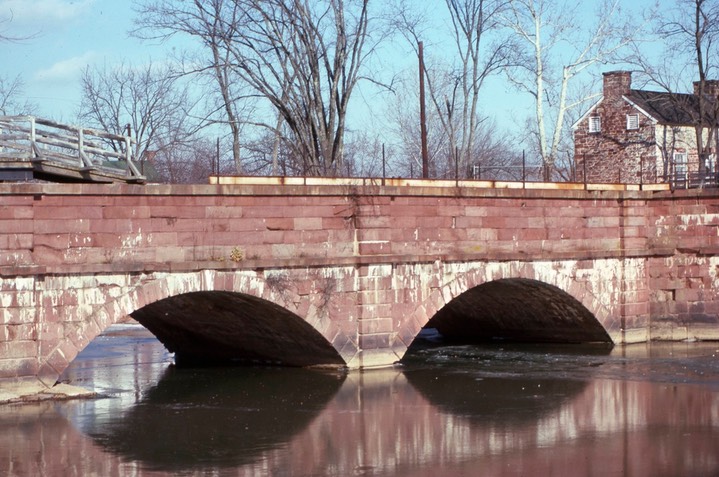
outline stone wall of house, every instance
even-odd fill
[[[604,73],[604,87],[603,100],[578,126],[575,132],[575,157],[577,165],[577,176],[587,182],[604,183],[638,183],[657,182],[658,169],[657,164],[657,151],[655,145],[655,127],[652,121],[622,98],[630,93],[631,79],[630,72],[621,71]],[[639,128],[635,130],[627,130],[627,116],[631,114],[639,114]],[[598,116],[601,121],[601,130],[597,132],[589,132],[589,124],[591,116]]]

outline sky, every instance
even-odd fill
[[[0,74],[11,79],[19,74],[24,84],[25,96],[38,107],[38,116],[74,124],[80,104],[80,77],[87,65],[108,66],[124,61],[137,64],[150,61],[157,63],[167,59],[172,48],[182,48],[182,43],[165,44],[142,41],[129,35],[128,31],[132,29],[135,17],[132,7],[132,0],[0,0],[0,33],[12,37],[28,37],[20,41],[0,43],[0,63],[4,66]],[[403,61],[408,61],[408,68],[416,69],[411,50],[408,46],[399,53]],[[363,96],[364,90],[357,93],[358,103],[372,102],[374,97],[371,93]],[[373,106],[359,103],[357,108],[366,111]]]
[[[183,43],[162,44],[144,41],[131,37],[128,32],[133,26],[135,18],[131,0],[0,0],[0,33],[6,36],[28,38],[18,41],[0,43],[0,74],[7,78],[21,77],[25,87],[25,96],[38,107],[38,116],[73,124],[77,124],[76,117],[80,104],[80,77],[87,65],[108,66],[124,61],[131,64],[158,63],[170,58],[172,48],[183,48]],[[485,88],[484,99],[494,117],[500,124],[509,127],[523,125],[523,118],[531,113],[531,98],[521,96],[501,78],[495,78]],[[358,110],[365,112],[365,123],[372,123],[374,115],[386,113],[386,105],[379,105],[376,96],[359,91],[358,98]],[[416,69],[415,58],[409,48],[400,49],[393,53],[411,69]],[[438,0],[411,0],[421,2]],[[428,41],[428,45],[440,48]],[[591,10],[587,5],[585,13]],[[639,0],[644,3],[650,0]]]
[[[80,104],[80,76],[87,65],[112,65],[125,59],[134,62],[159,61],[167,56],[170,45],[153,44],[130,37],[128,31],[132,28],[134,15],[130,0],[0,0],[0,31],[5,36],[27,38],[22,40],[0,44],[0,63],[4,66],[0,74],[12,78],[19,74],[25,86],[25,94],[31,102],[39,106],[39,114],[57,120],[73,123]]]

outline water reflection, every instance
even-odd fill
[[[141,352],[164,363],[154,382],[148,381],[147,364],[82,367],[71,379],[98,383],[110,396],[99,400],[0,408],[0,475],[111,475],[354,476],[495,476],[554,475],[719,476],[719,344],[677,346],[620,348],[610,351],[572,348],[452,347],[439,350],[423,349],[402,367],[340,376],[304,370],[267,368],[178,370],[169,367],[163,355],[146,349]],[[103,379],[90,379],[90,374],[104,375]]]
[[[254,461],[258,455],[288,441],[299,432],[317,415],[341,386],[345,375],[300,369],[274,368],[221,368],[177,369],[171,366],[156,385],[125,413],[108,415],[104,419],[86,421],[82,430],[111,452],[122,455],[126,459],[141,461],[150,469],[173,470],[202,469],[205,465],[236,466]]]

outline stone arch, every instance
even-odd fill
[[[502,286],[523,286],[545,293],[555,294],[569,306],[575,306],[578,313],[581,313],[581,320],[592,328],[588,336],[593,336],[598,341],[613,342],[606,324],[612,322],[612,310],[600,302],[584,282],[575,279],[572,270],[576,262],[515,262],[465,264],[462,270],[455,273],[455,278],[444,285],[433,289],[422,303],[418,303],[413,314],[406,320],[397,337],[408,347],[422,329],[435,317],[452,310],[446,307],[452,302],[459,307],[471,305],[467,299],[463,300],[459,297],[469,298],[473,290],[482,292],[481,287],[493,283]],[[579,334],[573,338],[564,333],[567,341],[579,339]]]
[[[295,357],[284,364],[294,365],[322,364],[327,365],[343,365],[354,357],[357,352],[355,341],[346,336],[338,325],[320,313],[320,308],[314,304],[312,294],[301,295],[291,286],[281,283],[282,272],[246,271],[223,271],[205,270],[196,272],[178,273],[156,273],[135,277],[135,286],[126,293],[108,302],[96,309],[75,329],[50,352],[40,365],[39,378],[48,386],[52,386],[70,363],[87,345],[107,328],[129,315],[133,315],[143,309],[161,311],[163,302],[167,307],[166,311],[175,310],[194,298],[205,304],[218,302],[214,298],[223,298],[235,305],[247,305],[253,307],[266,307],[279,320],[286,320],[291,323],[289,331],[300,334],[294,345],[311,343],[304,351],[310,355],[313,350],[319,352],[320,359],[315,363]],[[251,353],[241,358],[281,362],[283,360]],[[279,332],[274,335],[265,335],[267,339],[277,338],[287,344],[288,334]],[[163,330],[164,326],[156,326],[153,332]],[[143,319],[149,319],[146,312]]]

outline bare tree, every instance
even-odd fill
[[[622,23],[618,0],[606,0],[599,6],[594,25],[590,28],[570,19],[581,18],[575,10],[584,6],[578,3],[573,10],[553,0],[509,0],[509,10],[503,21],[527,47],[523,52],[526,56],[525,60],[518,63],[517,67],[508,70],[510,80],[518,87],[532,96],[534,101],[534,131],[538,151],[544,167],[544,179],[549,181],[555,168],[564,134],[567,112],[585,103],[589,99],[585,96],[577,97],[573,102],[570,98],[570,86],[579,74],[591,67],[611,60],[628,42],[627,29]]]
[[[451,24],[451,32],[454,55],[448,65],[442,65],[437,61],[425,63],[425,71],[430,99],[447,140],[448,157],[454,165],[464,172],[477,157],[473,157],[476,139],[480,134],[481,124],[485,119],[479,115],[479,98],[481,89],[486,79],[493,74],[513,64],[515,48],[512,39],[502,34],[501,14],[507,5],[507,0],[445,0]],[[397,23],[400,31],[415,49],[421,39],[425,21],[408,7],[406,3],[401,3],[398,10]],[[446,56],[446,49],[441,52]]]
[[[681,0],[675,4],[673,9],[658,18],[655,31],[658,37],[665,40],[670,51],[674,52],[672,58],[681,62],[697,75],[690,79],[696,82],[696,103],[688,104],[681,95],[670,95],[670,100],[680,109],[692,117],[695,133],[697,152],[699,160],[699,173],[712,169],[711,158],[719,147],[719,134],[716,129],[719,124],[719,100],[715,87],[711,93],[708,84],[710,76],[719,73],[719,51],[716,46],[719,41],[719,2],[708,0]],[[645,74],[649,74],[653,82],[659,84],[668,91],[672,91],[670,84],[676,84],[677,62],[672,70],[665,68],[656,69],[649,67],[644,68]]]
[[[9,34],[7,32],[9,28],[4,27],[5,24],[11,24],[15,16],[11,8],[7,14],[0,14],[0,42],[19,42],[32,39],[37,37],[40,34],[37,32],[22,36],[20,36]]]
[[[368,45],[368,0],[141,0],[138,11],[141,28],[139,34],[146,37],[167,37],[179,32],[198,38],[212,55],[199,69],[213,71],[233,138],[233,151],[239,169],[239,125],[242,121],[237,114],[238,95],[231,89],[237,84],[247,85],[256,97],[264,99],[277,113],[270,122],[258,117],[247,123],[274,131],[276,157],[282,142],[294,148],[296,157],[304,158],[303,174],[334,174],[341,169],[347,112],[351,95],[360,77],[359,73],[363,63],[372,50]],[[289,130],[291,137],[283,136]]]
[[[266,99],[278,111],[292,135],[290,143],[299,157],[304,158],[304,173],[315,175],[333,175],[342,170],[344,138],[349,100],[360,77],[360,68],[372,49],[367,47],[369,18],[368,0],[236,0],[243,11],[241,21],[236,24],[232,36],[228,36],[228,49],[232,50],[235,70],[258,94]],[[275,126],[258,120],[257,124],[271,129]]]
[[[130,134],[135,140],[134,157],[141,160],[159,151],[178,146],[191,140],[198,127],[188,122],[190,117],[187,91],[179,87],[174,77],[166,69],[150,65],[136,69],[123,64],[116,67],[86,68],[82,77],[82,97],[80,119],[87,125],[117,134]],[[110,147],[119,147],[115,142]]]
[[[719,102],[716,79],[719,72],[719,51],[716,46],[719,39],[719,3],[714,0],[679,0],[671,6],[656,6],[646,11],[645,16],[650,27],[647,35],[631,42],[631,52],[625,59],[626,63],[631,64],[640,80],[666,93],[653,99],[660,102],[658,107],[675,112],[676,117],[682,120],[677,122],[693,124],[699,173],[716,172],[716,153],[719,149]],[[662,161],[661,174],[666,181],[673,172],[675,151],[685,140],[680,128],[672,125],[663,127],[656,140]],[[684,94],[679,91],[694,91],[695,95]],[[664,48],[657,54],[657,46]]]
[[[210,109],[209,122],[217,121],[226,124],[230,128],[231,147],[236,173],[243,173],[241,153],[241,132],[244,121],[243,104],[244,97],[241,93],[242,83],[231,67],[232,48],[235,42],[234,37],[241,12],[238,2],[231,0],[146,0],[136,3],[137,22],[139,26],[133,32],[136,36],[146,39],[167,39],[176,34],[188,36],[195,39],[209,55],[198,55],[182,59],[182,74],[187,75],[201,74],[211,76],[214,87],[209,90],[219,101]],[[225,118],[218,120],[212,119],[215,112],[222,112]]]
[[[30,114],[37,109],[37,105],[23,98],[24,92],[24,83],[19,75],[13,78],[4,76],[0,76],[0,115],[21,115]]]
[[[209,175],[220,174],[230,174],[235,167],[232,158],[218,157],[218,151],[214,142],[204,138],[199,138],[191,142],[183,142],[170,147],[161,148],[152,154],[151,167],[156,171],[159,181],[167,183],[207,183]]]
[[[468,162],[462,161],[446,132],[446,123],[439,119],[443,112],[430,107],[427,116],[427,126],[428,148],[430,159],[430,176],[438,178],[514,179],[520,180],[522,176],[521,156],[513,152],[510,138],[501,132],[494,121],[486,117],[474,124],[474,136],[471,149],[465,154],[472,160]],[[397,92],[388,109],[388,120],[392,125],[392,135],[398,139],[392,150],[389,161],[392,172],[405,176],[411,176],[421,170],[420,151],[420,135],[418,118],[417,83],[416,74],[397,83],[404,86],[397,88]],[[438,91],[450,91],[454,83],[434,76],[431,82]],[[436,71],[429,69],[428,76],[434,75]]]

